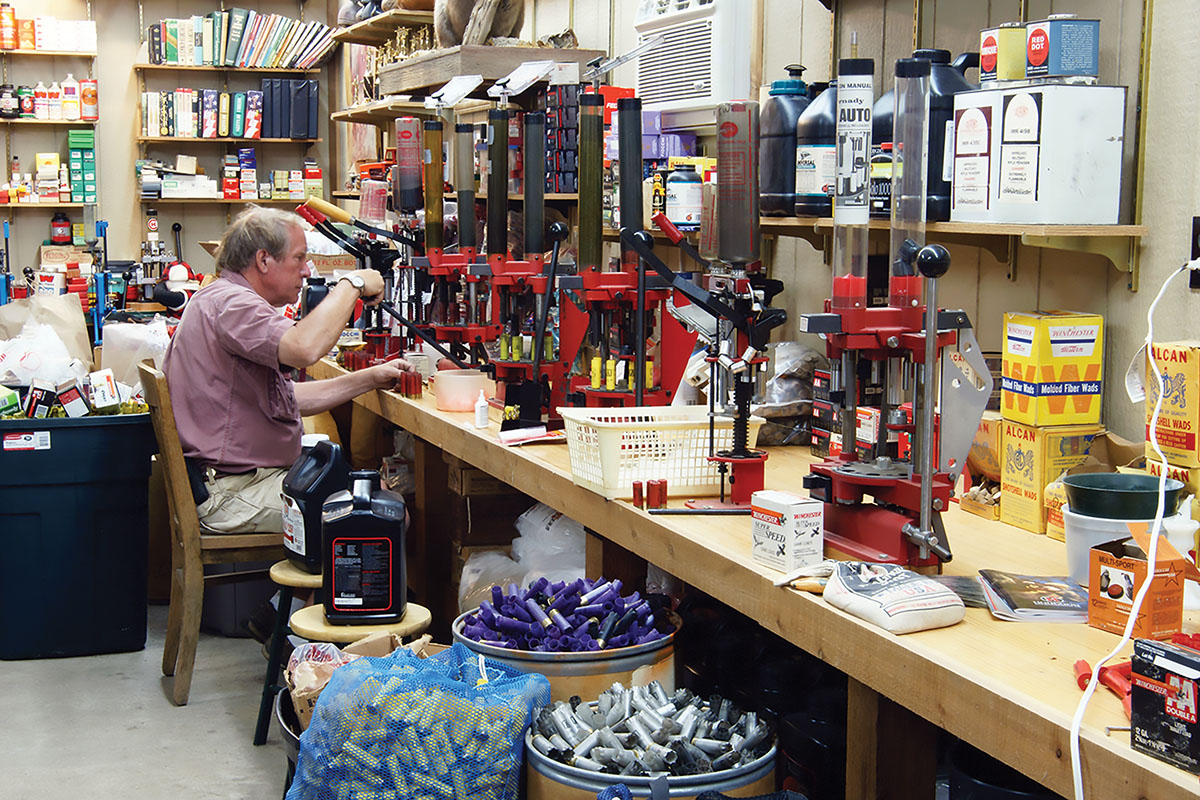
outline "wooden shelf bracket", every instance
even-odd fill
[[[1029,246],[1089,253],[1103,256],[1119,271],[1128,273],[1128,290],[1138,292],[1139,284],[1140,237],[1128,235],[1090,237],[1086,236],[1042,235],[1021,234],[1021,243]]]

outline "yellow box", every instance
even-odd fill
[[[1196,394],[1200,389],[1200,342],[1185,341],[1170,343],[1154,343],[1152,350],[1157,366],[1163,377],[1166,388],[1157,426],[1158,443],[1169,463],[1183,467],[1200,467],[1200,402]],[[1150,423],[1158,395],[1158,384],[1154,377],[1148,358],[1146,368],[1146,439],[1150,441]],[[1147,446],[1148,455],[1154,452]]]
[[[1104,345],[1104,323],[1101,315],[1066,311],[1032,312],[1009,312],[1005,314],[1005,342],[1002,371],[1002,414],[1004,419],[1036,426],[1099,424],[1100,418]]]
[[[1200,467],[1183,467],[1167,464],[1167,477],[1178,480],[1185,484],[1181,497],[1191,495],[1195,498],[1192,503],[1191,510],[1193,520],[1200,521]],[[1146,461],[1146,472],[1155,478],[1160,477],[1162,472],[1162,463],[1148,454]]]
[[[1035,427],[1005,420],[1002,427],[1004,451],[1001,484],[1001,521],[1036,533],[1045,533],[1044,495],[1046,486],[1065,470],[1085,460],[1093,438],[1104,429],[1098,425]]]
[[[1045,519],[1045,532],[1048,537],[1060,541],[1065,541],[1065,529],[1062,508],[1066,503],[1065,485],[1057,479],[1046,485],[1043,496],[1043,504]]]

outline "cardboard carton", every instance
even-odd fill
[[[1108,430],[1098,435],[1093,439],[1086,458],[1078,464],[1070,467],[1063,472],[1050,475],[1051,481],[1046,487],[1043,496],[1046,536],[1060,541],[1065,541],[1065,526],[1061,507],[1066,504],[1066,490],[1061,478],[1070,475],[1119,472],[1141,463],[1140,446]]]
[[[1200,342],[1155,343],[1150,350],[1162,376],[1166,387],[1157,425],[1157,440],[1168,463],[1184,467],[1200,467],[1200,400],[1196,397],[1200,388]],[[1158,383],[1154,378],[1152,368],[1146,363],[1146,409],[1147,455],[1154,453],[1149,447],[1150,423],[1158,396]]]
[[[1001,414],[997,411],[985,411],[970,448],[967,459],[967,466],[972,475],[980,475],[997,481],[1001,480],[1002,442],[1002,423]]]
[[[1002,373],[1002,412],[1004,419],[1036,426],[1098,424],[1100,420],[1104,342],[1104,321],[1101,315],[1064,311],[1005,313],[1005,342]]]
[[[784,572],[819,563],[824,558],[823,541],[824,502],[816,499],[775,490],[760,490],[752,494],[751,505],[752,524],[751,549],[753,561]]]
[[[1200,674],[1200,652],[1182,645],[1143,639],[1135,640],[1131,679],[1131,745],[1134,749],[1194,773],[1200,773],[1200,726],[1197,721],[1197,678]]]
[[[1088,625],[1117,634],[1124,633],[1134,598],[1150,573],[1147,555],[1151,543],[1147,523],[1128,523],[1132,539],[1141,549],[1139,553],[1125,546],[1130,540],[1126,538],[1092,547],[1089,556],[1089,600]],[[1186,560],[1164,536],[1159,538],[1152,581],[1133,631],[1134,636],[1140,638],[1166,639],[1180,631],[1182,625],[1184,576],[1188,566]]]
[[[1067,469],[1085,461],[1094,437],[1103,430],[1099,425],[1036,427],[1021,424],[1005,419],[1002,424],[1004,449],[1001,473],[1001,521],[1038,534],[1045,532],[1044,493],[1047,484]]]

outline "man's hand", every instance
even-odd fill
[[[385,286],[381,273],[373,269],[359,269],[352,273],[363,280],[363,288],[361,294],[364,303],[369,306],[377,304],[383,300],[383,294]]]
[[[359,371],[368,375],[374,388],[389,390],[397,388],[403,373],[416,372],[416,368],[403,359],[396,359]]]

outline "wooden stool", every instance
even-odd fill
[[[282,686],[277,681],[280,674],[283,646],[287,633],[287,622],[295,589],[320,590],[323,578],[321,574],[312,574],[300,569],[287,559],[275,563],[269,570],[269,577],[280,587],[276,617],[270,643],[267,668],[253,742],[257,746],[265,743],[269,726],[273,698]]]
[[[424,632],[431,625],[432,616],[429,609],[409,601],[403,618],[397,623],[377,625],[364,625],[330,624],[325,620],[323,606],[315,605],[300,609],[291,616],[290,625],[293,632],[302,637],[313,641],[346,644],[377,632],[385,632],[394,634],[399,637],[411,638]]]

